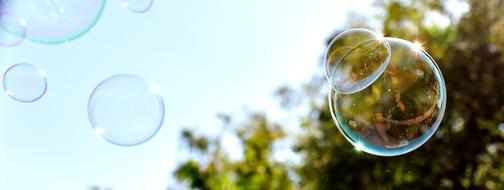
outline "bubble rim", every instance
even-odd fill
[[[444,117],[446,107],[447,95],[445,82],[442,74],[441,70],[435,61],[424,49],[419,50],[426,55],[432,62],[432,64],[428,64],[431,68],[437,71],[433,73],[439,82],[440,99],[441,101],[437,103],[440,110],[435,122],[432,125],[430,129],[420,137],[416,139],[409,142],[408,146],[405,146],[397,148],[388,148],[378,147],[370,144],[365,141],[359,141],[361,138],[355,135],[350,131],[345,130],[341,125],[345,125],[344,122],[340,122],[339,118],[337,114],[334,109],[334,102],[337,98],[336,94],[337,94],[336,90],[330,85],[329,95],[328,93],[329,108],[332,118],[336,126],[340,132],[345,138],[348,141],[355,147],[359,147],[359,149],[367,153],[378,156],[383,156],[388,157],[404,155],[417,149],[428,141],[438,129]],[[415,45],[408,41],[399,38],[385,37],[385,40],[396,40],[401,42],[405,42],[411,45]]]
[[[145,9],[141,10],[132,9],[130,6],[125,6],[127,9],[135,13],[138,13],[139,14],[148,12],[152,7],[154,2],[154,0],[149,0],[150,2],[149,4]],[[123,3],[128,3],[128,0],[122,0]]]
[[[161,117],[159,121],[158,127],[156,129],[149,137],[141,141],[134,143],[124,144],[118,143],[109,139],[105,136],[101,134],[97,135],[101,137],[110,143],[118,146],[127,147],[136,146],[145,143],[155,137],[162,127],[164,123],[166,110],[165,109],[165,104],[162,96],[161,93],[160,93],[155,96],[158,101],[160,104],[160,111],[162,111]],[[96,131],[96,123],[92,117],[90,106],[94,96],[99,88],[101,86],[107,82],[113,79],[122,77],[133,78],[143,81],[145,84],[149,85],[152,83],[149,83],[141,77],[133,74],[123,73],[121,74],[117,74],[110,76],[103,80],[97,85],[95,87],[91,93],[88,99],[87,108],[88,121],[89,121],[94,131]]]

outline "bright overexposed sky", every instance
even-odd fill
[[[121,190],[162,190],[174,185],[173,170],[184,158],[184,147],[180,139],[180,129],[187,126],[203,134],[211,134],[221,126],[215,116],[219,112],[235,112],[245,106],[253,109],[264,110],[274,118],[278,108],[273,92],[282,84],[298,84],[309,79],[315,72],[325,48],[325,40],[336,29],[344,24],[347,14],[351,11],[368,16],[373,14],[371,2],[360,0],[347,1],[321,0],[308,1],[304,0],[155,0],[151,10],[143,14],[136,14],[121,6],[121,1],[108,1],[102,16],[91,32],[67,44],[55,45],[42,45],[26,42],[16,48],[0,48],[0,68],[2,72],[11,65],[22,62],[33,64],[47,71],[48,89],[44,97],[36,102],[28,104],[16,102],[4,94],[0,94],[0,189],[19,190],[43,189],[60,190],[84,190],[93,185]],[[122,147],[111,144],[95,134],[89,123],[87,115],[87,101],[91,92],[98,83],[109,76],[120,73],[132,73],[158,85],[164,98],[166,114],[164,124],[158,134],[148,142],[134,147]]]

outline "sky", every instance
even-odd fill
[[[148,12],[141,14],[134,13],[121,6],[121,1],[108,1],[101,18],[89,33],[66,44],[54,45],[42,45],[26,41],[18,47],[0,49],[0,68],[2,72],[12,65],[18,63],[32,63],[47,72],[48,90],[40,100],[28,104],[18,102],[0,93],[0,189],[21,190],[41,189],[62,190],[84,190],[93,185],[121,190],[161,190],[171,186],[177,187],[173,174],[174,169],[187,158],[187,151],[179,136],[182,127],[189,127],[202,134],[211,134],[220,128],[216,113],[236,113],[245,107],[255,110],[262,110],[273,118],[282,116],[272,93],[283,84],[297,85],[308,80],[315,73],[325,48],[325,39],[343,25],[349,12],[357,12],[366,16],[373,15],[372,3],[362,0],[345,1],[325,0],[253,0],[154,0],[153,6]],[[96,85],[107,77],[121,73],[131,73],[159,86],[163,96],[166,110],[164,124],[156,136],[146,143],[131,147],[123,147],[111,144],[97,135],[88,121],[87,112],[87,103],[89,96]]]

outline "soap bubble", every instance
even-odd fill
[[[149,84],[141,78],[137,76],[128,74],[120,74],[108,78],[101,82],[94,90],[89,98],[88,107],[88,117],[97,134],[101,136],[111,143],[123,146],[131,146],[141,144],[152,138],[158,131],[162,125],[164,117],[164,104],[158,88]]]
[[[442,75],[434,60],[423,50],[418,46],[405,40],[394,38],[384,38],[391,48],[392,56],[386,70],[368,87],[353,94],[339,94],[332,88],[329,96],[330,110],[334,120],[342,133],[356,148],[375,155],[386,156],[394,156],[404,154],[414,150],[426,142],[434,133],[440,124],[444,114],[446,103],[446,89]]]
[[[36,101],[40,99],[45,93],[47,88],[47,84],[46,73],[42,70],[35,66],[31,64],[24,63],[20,63],[12,66],[4,73],[3,80],[3,86],[5,93],[13,99],[21,102],[28,103]]]
[[[26,34],[26,30],[23,24],[18,18],[11,14],[6,12],[0,12],[0,46],[9,47],[13,47],[18,45],[22,43],[24,39]]]
[[[143,13],[147,12],[151,8],[153,4],[153,0],[123,0],[122,5],[127,8],[131,11],[137,13]]]
[[[8,12],[17,17],[26,28],[26,39],[34,42],[46,44],[54,44],[61,43],[78,38],[91,29],[98,20],[105,6],[105,0],[1,0],[0,12]]]
[[[389,63],[391,53],[390,46],[384,41],[382,36],[372,31],[365,29],[350,29],[336,36],[331,42],[327,49],[324,60],[325,60],[325,67],[326,77],[337,92],[343,94],[349,94],[357,92],[365,88],[375,81],[383,72]]]

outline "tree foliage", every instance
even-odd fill
[[[285,135],[280,126],[269,122],[263,114],[254,114],[250,116],[250,121],[237,129],[236,133],[243,146],[244,152],[244,156],[243,160],[237,161],[230,160],[221,150],[219,138],[215,139],[212,144],[216,147],[199,146],[201,141],[209,141],[204,137],[196,137],[192,132],[185,130],[183,134],[189,145],[202,154],[210,155],[211,157],[209,162],[203,164],[194,160],[190,160],[181,165],[176,172],[176,177],[182,181],[188,181],[191,188],[200,189],[227,189],[231,190],[236,189],[292,189],[292,184],[289,180],[286,166],[282,163],[274,162],[271,157],[273,144],[277,139],[281,138]]]
[[[417,150],[405,155],[394,157],[378,157],[356,151],[343,137],[336,128],[328,109],[325,78],[321,74],[314,76],[313,80],[298,90],[288,87],[283,87],[278,91],[281,99],[281,104],[287,107],[286,111],[293,109],[293,105],[309,107],[309,112],[302,117],[301,133],[297,134],[292,149],[301,159],[302,163],[295,165],[279,162],[272,158],[273,144],[287,135],[281,125],[270,122],[264,114],[252,114],[246,124],[237,127],[236,133],[243,146],[243,160],[234,161],[221,151],[219,137],[213,140],[208,137],[195,137],[193,131],[183,131],[189,146],[198,150],[202,158],[207,156],[209,160],[199,159],[189,160],[179,167],[176,173],[178,179],[194,189],[504,189],[504,129],[499,130],[499,125],[504,122],[504,2],[500,0],[470,0],[466,2],[471,9],[456,19],[452,11],[443,0],[412,1],[388,0],[376,3],[377,9],[384,9],[383,15],[378,15],[385,35],[423,42],[425,48],[438,63],[444,75],[448,93],[447,110],[442,124],[432,139]],[[427,22],[431,13],[438,13],[451,20],[448,25],[432,25]]]

